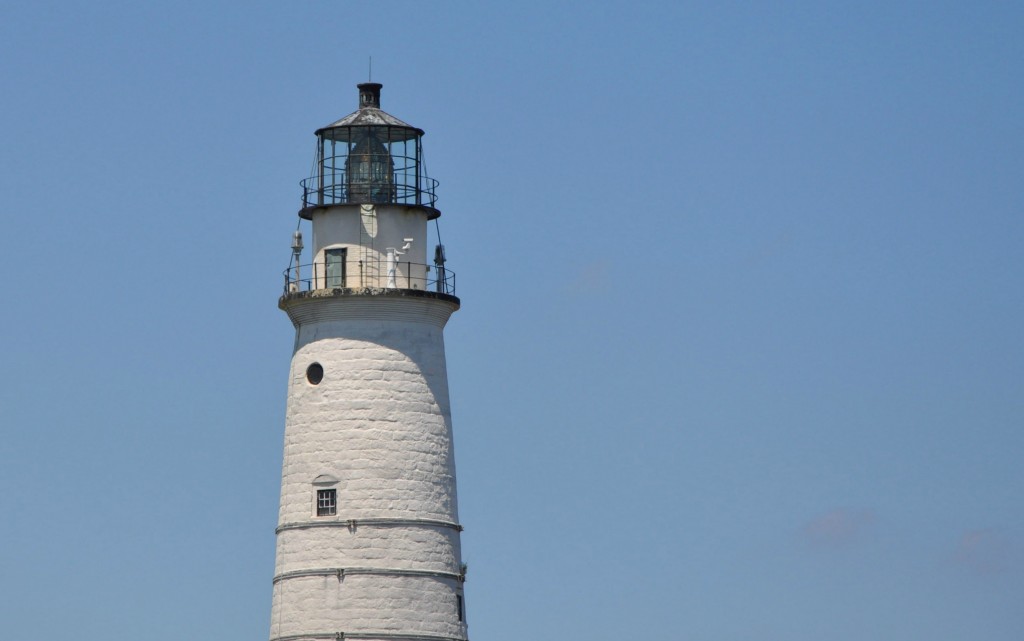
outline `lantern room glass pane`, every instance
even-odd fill
[[[433,206],[434,198],[433,187],[436,183],[425,176],[422,167],[422,147],[418,129],[386,125],[338,127],[319,131],[315,174],[303,182],[304,194],[304,206],[317,205],[372,203],[425,204]]]

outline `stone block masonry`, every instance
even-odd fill
[[[350,638],[427,638],[466,639],[466,627],[462,605],[462,570],[453,445],[442,328],[457,304],[445,299],[348,295],[337,300],[307,299],[281,302],[297,326],[297,341],[290,372],[271,629],[271,639],[335,638],[339,632]],[[335,514],[317,517],[318,491],[335,490]],[[316,385],[307,380],[307,369],[316,362],[323,368],[323,378]]]

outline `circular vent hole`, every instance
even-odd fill
[[[313,385],[317,385],[322,381],[324,373],[323,367],[318,363],[313,363],[306,369],[306,376],[309,383]]]

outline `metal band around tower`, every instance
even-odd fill
[[[460,573],[426,570],[386,568],[351,567],[349,568],[329,568],[298,570],[281,573],[273,578],[273,583],[288,579],[315,576],[335,576],[340,580],[347,576],[354,575],[375,575],[421,577],[452,579],[461,582],[465,582],[465,575]]]
[[[454,522],[429,519],[370,518],[365,519],[350,519],[342,521],[310,521],[285,523],[278,526],[274,532],[278,534],[287,530],[326,527],[341,527],[353,530],[360,526],[426,526],[448,528],[463,532],[463,526]]]
[[[335,641],[345,639],[383,639],[407,641],[469,641],[465,638],[413,633],[409,634],[385,632],[378,633],[368,632],[338,632],[334,633],[316,633],[281,636],[271,638],[270,641]]]

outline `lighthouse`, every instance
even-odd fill
[[[307,246],[297,230],[279,304],[296,328],[289,378],[270,637],[271,641],[306,641],[339,639],[457,641],[468,639],[463,590],[466,566],[462,562],[443,329],[460,302],[454,294],[454,274],[446,268],[444,246],[435,244],[428,264],[428,226],[437,221],[436,182],[425,174],[421,131],[380,109],[380,83],[358,84],[358,111],[317,130],[312,175],[304,180],[300,221],[309,221],[312,233]]]

